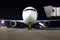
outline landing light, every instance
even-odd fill
[[[4,20],[2,20],[1,23],[4,24]]]

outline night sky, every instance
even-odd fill
[[[16,19],[14,20],[18,19],[22,19],[22,12],[25,7],[31,6],[37,9],[38,13],[38,19],[46,19],[47,18],[45,13],[43,7],[49,5],[56,6],[60,6],[60,1],[56,0],[23,0],[19,1],[17,4],[17,2],[13,3],[8,2],[10,3],[0,3],[0,19]]]

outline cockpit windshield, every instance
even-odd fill
[[[30,11],[28,10],[36,11],[36,9],[25,9],[25,11]]]

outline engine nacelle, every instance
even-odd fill
[[[17,25],[16,21],[11,21],[10,24],[11,27],[15,27]]]

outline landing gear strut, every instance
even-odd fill
[[[33,29],[31,27],[31,25],[29,25],[28,30],[29,30]]]

